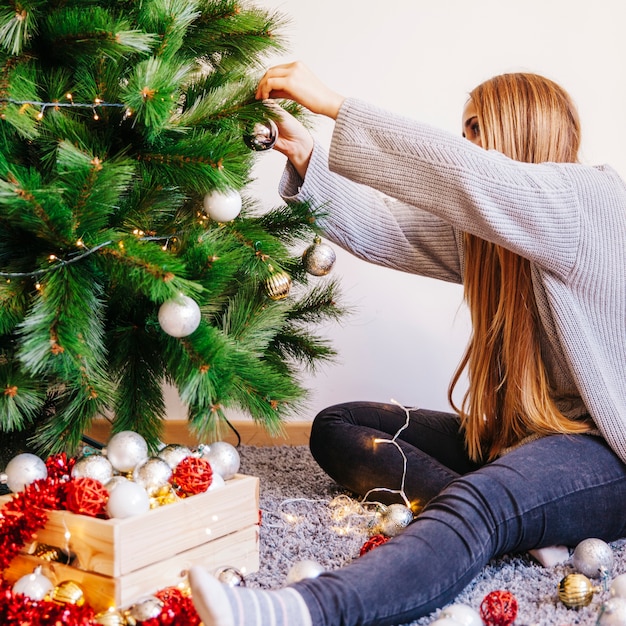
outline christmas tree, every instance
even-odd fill
[[[0,390],[0,430],[5,443],[18,432],[32,432],[37,449],[44,452],[75,451],[94,416],[109,415],[115,431],[134,430],[157,446],[164,416],[163,382],[173,383],[189,410],[190,426],[202,441],[216,438],[228,408],[243,410],[273,433],[279,433],[285,416],[299,407],[306,395],[300,375],[304,368],[333,357],[333,348],[311,327],[340,315],[334,280],[310,279],[301,253],[313,240],[321,208],[298,204],[263,210],[244,193],[258,149],[272,146],[272,111],[252,97],[264,54],[280,49],[283,18],[233,0],[29,0],[0,3]]]

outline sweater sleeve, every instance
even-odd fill
[[[293,167],[288,163],[280,183],[279,191],[285,201],[308,201],[324,209],[325,216],[320,220],[320,225],[328,239],[366,261],[403,271],[457,283],[461,282],[461,242],[458,233],[447,223],[438,217],[330,172],[328,168],[328,156],[322,147],[316,144],[308,168],[305,180],[301,179]]]
[[[584,167],[576,164],[528,164],[512,160],[498,152],[485,150],[462,138],[403,117],[394,115],[358,100],[347,99],[339,112],[332,139],[329,161],[331,170],[358,183],[366,185],[438,217],[456,229],[468,232],[512,250],[562,278],[566,277],[574,265],[580,236],[579,199],[567,173],[568,168]]]

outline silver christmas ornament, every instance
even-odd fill
[[[251,149],[255,151],[265,151],[274,147],[279,135],[278,129],[276,124],[273,120],[269,119],[263,122],[256,122],[253,126],[250,131],[245,133],[243,137],[245,144]]]
[[[190,335],[198,328],[201,320],[201,312],[198,304],[191,298],[180,293],[176,298],[171,299],[163,303],[160,307],[158,313],[158,318],[159,324],[164,332],[173,337],[178,338]]]
[[[599,626],[624,626],[626,623],[626,599],[619,597],[612,597],[603,604],[600,610],[598,619],[596,623]]]
[[[127,612],[127,616],[139,623],[158,618],[161,614],[163,607],[163,602],[154,596],[150,596],[134,604]]]
[[[71,476],[74,478],[86,477],[95,479],[105,485],[110,481],[113,476],[113,467],[108,458],[100,454],[95,454],[79,458],[71,469]]]
[[[228,566],[220,568],[216,571],[215,575],[218,580],[230,587],[245,587],[246,585],[243,574],[237,569],[233,567]]]
[[[133,471],[136,466],[148,458],[148,447],[144,438],[139,434],[133,431],[122,431],[112,436],[103,451],[116,471],[123,473],[127,473]]]
[[[626,574],[620,574],[613,579],[610,585],[609,589],[611,597],[621,597],[626,599]]]
[[[286,579],[286,584],[288,585],[307,578],[315,578],[325,571],[323,567],[314,560],[307,559],[295,563],[288,572]]]
[[[133,480],[145,489],[149,496],[156,495],[164,486],[168,485],[172,474],[172,469],[166,461],[158,457],[151,457],[136,466],[133,472]]]
[[[29,453],[21,453],[11,459],[7,465],[3,477],[3,481],[14,494],[23,491],[25,487],[37,480],[44,479],[48,476],[47,468],[44,461],[36,455]]]
[[[304,266],[307,272],[315,276],[322,276],[328,274],[332,269],[336,259],[336,254],[331,246],[322,242],[320,237],[315,237],[314,243],[305,250],[302,256]]]
[[[572,557],[572,564],[577,571],[591,578],[599,578],[609,576],[613,568],[614,558],[612,549],[607,543],[600,539],[594,538],[590,538],[582,541],[575,547]]]
[[[207,446],[203,446],[202,451],[203,456],[210,464],[213,471],[221,476],[225,481],[231,478],[238,472],[240,465],[240,457],[236,448],[228,442],[222,441],[218,441]]]
[[[377,532],[389,537],[393,537],[400,533],[410,524],[413,519],[413,513],[410,508],[398,503],[388,505],[381,515],[377,527]]]
[[[172,470],[185,458],[192,455],[192,451],[186,446],[177,444],[169,444],[159,450],[159,451],[157,456],[165,461],[169,465]]]

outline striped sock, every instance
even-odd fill
[[[273,591],[228,586],[223,584],[201,567],[192,567],[189,572],[189,578],[194,605],[205,626],[312,626],[311,616],[301,595],[293,589],[289,588]]]

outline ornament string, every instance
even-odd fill
[[[391,403],[401,408],[405,413],[405,422],[398,430],[391,439],[381,438],[374,438],[374,444],[391,444],[397,448],[403,460],[403,468],[400,487],[399,489],[393,489],[382,487],[377,487],[370,490],[363,496],[362,500],[366,501],[372,492],[383,492],[396,494],[401,496],[406,506],[411,509],[410,502],[405,492],[405,487],[407,471],[407,457],[397,441],[400,434],[409,426],[410,418],[410,412],[418,409],[418,407],[405,407],[392,398]]]

